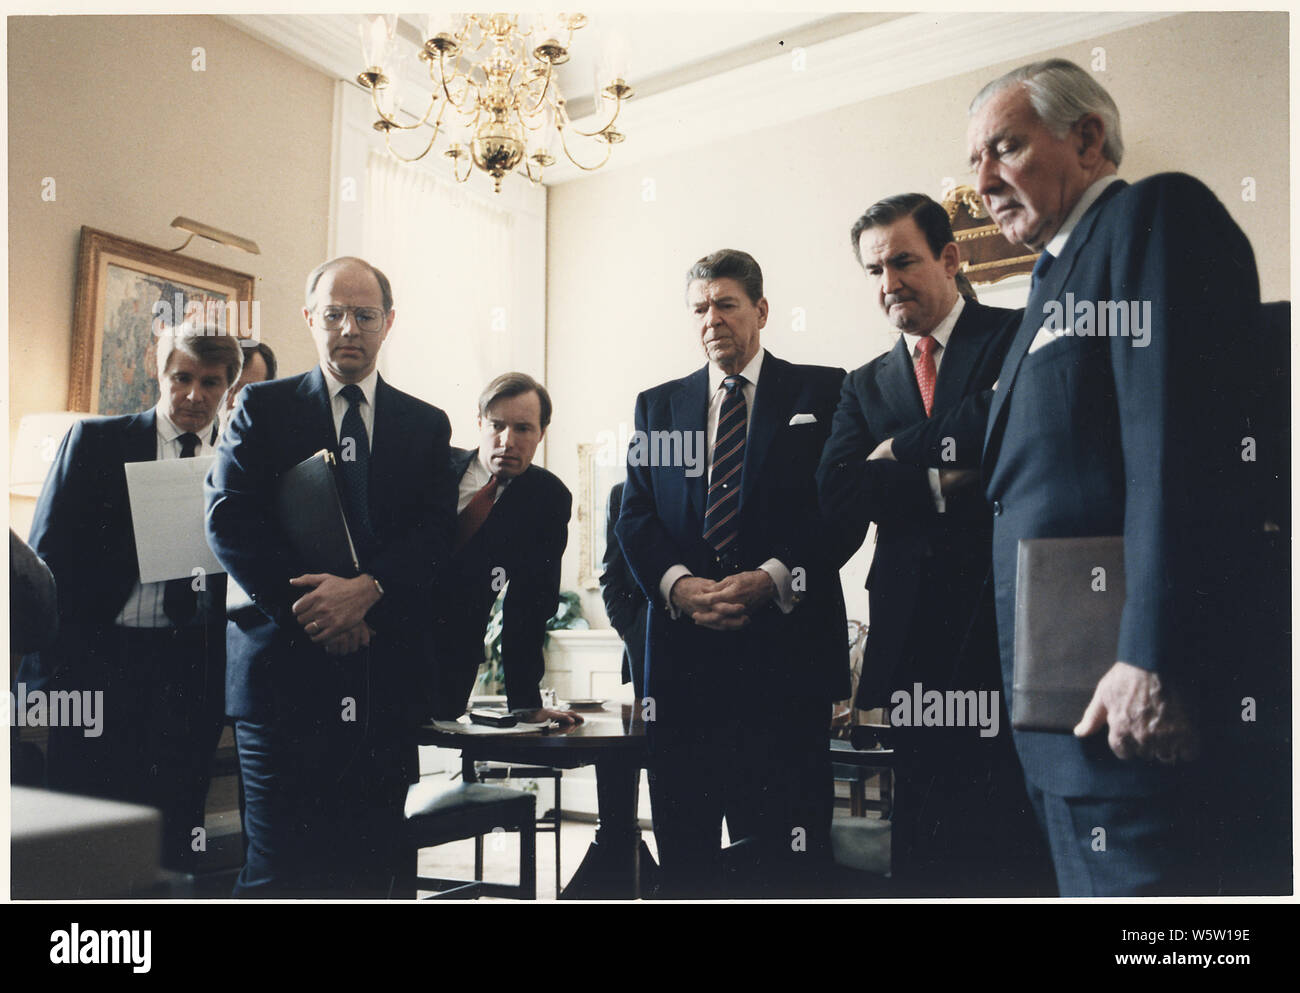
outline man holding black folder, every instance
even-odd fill
[[[1047,830],[1063,897],[1231,893],[1235,859],[1243,854],[1242,839],[1221,824],[1220,813],[1251,808],[1244,793],[1263,754],[1242,741],[1261,730],[1246,723],[1248,624],[1241,623],[1252,516],[1243,499],[1254,484],[1242,447],[1251,434],[1243,415],[1243,364],[1258,311],[1258,283],[1251,245],[1212,192],[1190,176],[1164,173],[1130,185],[1115,177],[1123,152],[1117,107],[1091,73],[1055,58],[1016,69],[986,86],[971,103],[967,142],[978,191],[1005,236],[1041,252],[1023,321],[1008,351],[988,415],[983,467],[994,518],[994,574],[1004,682],[1012,688],[1017,554],[1021,539],[1122,535],[1125,593],[1113,660],[1072,731],[1017,731],[1016,742],[1037,814]],[[1108,578],[1092,567],[1082,576],[1079,598],[1105,591]]]
[[[442,411],[391,387],[377,375],[376,360],[395,318],[390,284],[384,274],[359,258],[343,257],[323,264],[308,276],[303,314],[317,346],[321,365],[305,375],[249,385],[224,435],[207,487],[209,542],[229,574],[252,602],[229,613],[227,707],[236,727],[246,798],[247,861],[234,890],[236,896],[385,897],[409,866],[401,835],[403,799],[417,772],[415,734],[428,699],[433,633],[431,578],[447,554],[455,513],[456,486],[449,469],[449,421]],[[324,448],[335,455],[339,496],[358,566],[353,575],[324,572],[301,544],[295,545],[276,509],[283,475]]]

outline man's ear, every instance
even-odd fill
[[[1072,126],[1075,136],[1075,146],[1080,159],[1080,164],[1087,168],[1095,165],[1104,157],[1102,152],[1106,137],[1105,125],[1100,115],[1093,113],[1084,116]]]
[[[761,330],[766,325],[769,309],[768,302],[764,296],[759,299],[756,306],[759,313],[758,325]]]
[[[960,268],[960,252],[956,241],[947,244],[940,253],[939,259],[943,265],[945,273],[949,276],[954,276]]]

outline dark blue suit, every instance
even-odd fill
[[[1069,734],[1017,733],[1014,737],[1031,791],[1040,790],[1063,895],[1206,891],[1216,884],[1194,875],[1228,841],[1195,836],[1212,821],[1184,787],[1218,781],[1232,744],[1243,733],[1239,655],[1234,640],[1234,598],[1257,513],[1247,505],[1258,470],[1242,456],[1246,425],[1242,376],[1257,323],[1258,284],[1251,246],[1216,198],[1198,180],[1167,173],[1131,185],[1114,182],[1082,218],[1031,298],[1000,374],[990,411],[983,464],[994,515],[994,577],[1004,686],[1012,687],[1015,584],[1018,540],[1031,538],[1124,535],[1127,592],[1116,658],[1155,673],[1199,706],[1207,760],[1183,769],[1115,758],[1103,732],[1081,740]],[[1130,336],[1063,335],[1029,354],[1040,327],[1059,311],[1076,331],[1087,326],[1080,302],[1133,302],[1150,338],[1143,348]],[[1104,852],[1094,845],[1098,826],[1109,832]]]
[[[503,605],[502,652],[508,701],[510,709],[538,709],[541,705],[539,684],[545,673],[546,624],[558,607],[562,553],[567,543],[572,497],[564,483],[543,467],[532,465],[501,490],[486,520],[467,544],[453,555],[438,576],[436,631],[439,664],[436,670],[434,718],[454,720],[463,714],[484,657],[484,638],[492,608],[500,588],[493,570],[502,569],[508,585]],[[452,448],[451,473],[458,485],[478,451]]]
[[[450,427],[444,413],[377,380],[368,490],[375,549],[360,567],[380,581],[385,592],[365,618],[375,632],[369,648],[340,658],[311,643],[292,615],[292,603],[305,593],[288,585],[289,579],[308,571],[293,551],[274,513],[279,476],[318,450],[339,448],[323,373],[317,368],[300,376],[248,386],[224,435],[207,486],[209,541],[221,563],[257,605],[232,612],[228,627],[227,707],[237,726],[247,802],[248,858],[236,892],[241,895],[384,895],[389,877],[404,867],[400,843],[401,811],[407,785],[416,776],[415,732],[430,703],[433,657],[432,573],[446,557],[455,510],[455,486],[448,464]]]
[[[164,858],[168,864],[189,869],[199,867],[191,850],[191,831],[203,824],[203,806],[210,779],[212,759],[223,723],[224,623],[225,576],[207,577],[211,619],[184,628],[128,629],[115,622],[140,578],[124,463],[154,461],[157,455],[156,411],[152,409],[138,414],[84,420],[74,425],[62,442],[36,508],[30,544],[49,566],[57,584],[59,630],[52,647],[26,658],[18,678],[30,690],[104,692],[103,735],[86,738],[82,728],[53,727],[50,731],[47,780],[52,788],[155,805],[164,812]]]
[[[835,420],[817,472],[822,514],[840,535],[847,553],[859,548],[872,521],[878,526],[868,580],[870,624],[856,700],[859,709],[890,708],[896,690],[912,695],[917,681],[927,690],[1000,691],[1001,683],[990,579],[992,515],[976,484],[947,496],[944,514],[936,511],[925,467],[867,458],[881,441],[931,421],[966,414],[980,423],[969,460],[980,448],[990,392],[1022,313],[967,301],[941,355],[931,419],[926,416],[907,340],[846,376]],[[1004,712],[995,737],[982,737],[978,728],[897,727],[890,732],[897,765],[892,840],[893,885],[899,896],[989,896],[1038,895],[1045,859],[1033,851],[1037,836]]]
[[[721,819],[726,816],[731,839],[753,838],[761,855],[777,858],[791,853],[793,830],[801,828],[811,859],[794,863],[796,873],[825,851],[832,797],[828,756],[829,703],[848,695],[846,623],[838,570],[843,561],[819,517],[814,476],[819,455],[828,434],[844,371],[825,367],[794,365],[765,354],[747,434],[735,554],[724,563],[702,537],[708,469],[691,478],[683,465],[630,464],[616,531],[630,568],[651,603],[647,626],[645,692],[654,709],[649,726],[655,828],[666,885],[677,894],[716,895]],[[789,615],[768,603],[739,631],[716,631],[697,626],[687,617],[671,619],[658,586],[670,566],[681,562],[696,576],[720,580],[730,573],[755,569],[772,556],[800,575],[801,598]],[[708,367],[639,395],[634,425],[637,432],[707,432]],[[795,414],[812,414],[816,421],[791,426]]]

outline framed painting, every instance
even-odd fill
[[[68,409],[106,415],[137,412],[155,405],[158,396],[154,341],[157,327],[190,319],[223,324],[245,337],[254,336],[254,276],[83,226],[80,237]]]
[[[580,587],[586,589],[599,589],[599,578],[604,568],[603,562],[606,549],[606,523],[610,492],[613,486],[626,478],[626,465],[621,452],[617,458],[609,458],[610,445],[580,443],[578,447],[579,461],[579,497],[576,510],[579,527],[580,555],[578,582]]]

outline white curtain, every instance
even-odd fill
[[[380,354],[379,371],[388,382],[445,410],[452,421],[454,442],[468,448],[478,444],[474,420],[478,394],[493,377],[512,368],[517,351],[512,343],[519,310],[515,216],[450,181],[438,178],[418,166],[397,162],[382,151],[371,150],[367,162],[367,195],[364,232],[364,256],[388,275],[393,287],[396,322]]]

